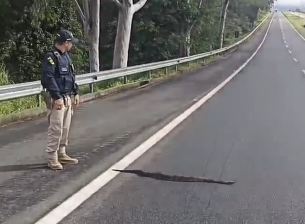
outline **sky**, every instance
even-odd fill
[[[305,0],[277,0],[276,2],[275,0],[275,5],[278,6],[305,6]]]

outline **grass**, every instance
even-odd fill
[[[284,13],[285,16],[295,28],[304,38],[305,36],[305,27],[302,26],[305,25],[305,19],[298,16],[294,15],[290,13]]]
[[[261,11],[258,15],[257,20],[257,24],[258,24],[263,21],[265,17],[270,15],[272,13],[268,10],[266,11]]]
[[[128,76],[127,80],[125,79],[126,83],[123,78],[117,78],[109,80],[94,84],[93,89],[94,92],[102,91],[108,89],[128,84],[137,82],[146,81],[150,79],[158,79],[178,74],[180,72],[186,71],[190,69],[194,69],[202,66],[203,59],[184,64],[179,65],[176,71],[176,66],[165,68],[152,71],[150,75],[148,72]],[[18,113],[23,111],[27,109],[37,108],[38,106],[37,96],[32,96],[8,101],[0,102],[0,118],[6,115],[14,113]],[[4,66],[0,64],[0,85],[4,85],[9,84],[8,77]],[[91,92],[89,85],[80,86],[80,94],[82,95],[87,94]],[[211,62],[215,60],[215,55],[205,59],[205,64],[209,64]],[[230,40],[231,44],[238,41],[248,34],[244,34],[237,39]],[[268,13],[262,14],[261,12],[262,16],[258,18],[258,23],[262,21]]]
[[[36,96],[30,96],[32,97],[27,97],[19,99],[11,100],[10,101],[0,102],[0,116],[3,115],[9,114],[15,112],[19,112],[28,109],[33,108],[37,106]],[[0,85],[4,85],[11,84],[9,81],[7,73],[4,65],[2,64],[0,64]]]
[[[32,97],[27,97],[19,99],[12,100],[10,101],[0,102],[0,116],[23,111],[27,109],[29,109],[37,107],[37,103],[36,96],[30,96]]]

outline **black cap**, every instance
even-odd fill
[[[72,32],[68,31],[69,30],[62,29],[62,31],[61,29],[57,35],[57,42],[63,42],[70,41],[74,44],[76,44],[80,41],[76,38],[74,38]]]

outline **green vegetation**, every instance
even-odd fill
[[[190,54],[196,54],[216,49],[219,43],[220,23],[220,17],[223,0],[203,0],[202,7],[198,7],[199,0],[186,1],[167,0],[163,1],[150,0],[134,16],[130,42],[128,64],[129,66],[171,59],[183,56],[182,47],[185,43],[185,28],[190,24],[194,25],[190,33],[190,42],[186,44],[190,49]],[[0,85],[38,80],[40,79],[41,65],[44,53],[53,48],[53,41],[57,32],[61,28],[70,29],[78,38],[85,38],[80,17],[78,16],[74,0],[57,0],[47,1],[47,10],[37,10],[36,1],[32,0],[25,1],[15,0],[2,0],[0,4],[1,31],[0,36],[0,59],[3,63],[0,67]],[[239,40],[249,33],[269,12],[271,0],[230,0],[226,22],[224,37],[224,45],[229,45]],[[100,70],[107,70],[112,68],[113,52],[117,26],[118,10],[115,4],[111,1],[106,1],[101,5],[100,30],[100,42],[99,47],[100,55]],[[38,106],[35,96],[0,103],[0,116],[21,111]],[[87,46],[82,46],[74,49],[71,53],[78,74],[89,72],[89,55]],[[149,73],[130,76],[127,80],[118,79],[106,81],[95,85],[93,91],[99,91],[128,83],[137,82],[148,79]],[[184,71],[190,68],[199,67],[200,63],[193,63],[179,66],[179,71]],[[164,77],[165,71],[161,69],[153,72],[150,77],[154,79]],[[176,67],[167,69],[167,75],[177,74]],[[81,93],[85,94],[90,92],[89,86],[81,86]],[[235,38],[233,33],[238,30],[240,34],[240,38]]]
[[[284,13],[285,16],[295,28],[305,39],[305,27],[303,27],[305,24],[305,19],[298,16],[294,15],[290,13]]]
[[[0,116],[2,115],[9,114],[13,112],[17,112],[37,106],[37,103],[35,95],[34,97],[28,97],[20,99],[13,100],[4,102],[0,102]],[[6,70],[4,65],[2,64],[0,64],[0,85],[4,85],[11,84]]]

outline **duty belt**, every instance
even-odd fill
[[[43,97],[47,108],[50,109],[52,108],[53,101],[49,92],[50,91],[46,91],[48,90],[44,88],[42,92]],[[71,97],[71,93],[69,94],[61,94],[61,95],[63,99],[64,104],[67,108],[68,104],[68,101],[67,97]]]

